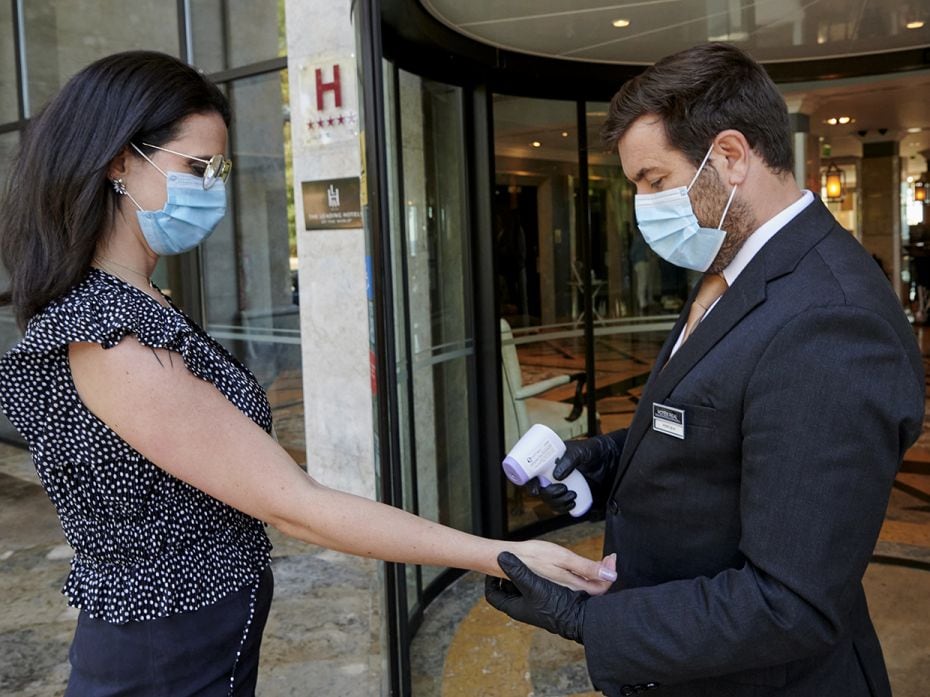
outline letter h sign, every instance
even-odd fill
[[[340,74],[340,68],[338,64],[334,64],[332,68],[332,80],[324,83],[323,72],[318,66],[315,70],[316,100],[317,110],[321,112],[324,110],[324,96],[326,92],[333,92],[334,101],[334,108],[342,108],[342,96]]]
[[[344,141],[356,140],[358,133],[358,115],[355,62],[353,56],[338,56],[302,61],[296,64],[298,104],[297,119],[295,123],[303,123],[301,143],[309,147],[316,147]]]

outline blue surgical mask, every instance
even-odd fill
[[[152,251],[160,255],[180,254],[198,246],[212,233],[226,212],[226,196],[225,183],[219,180],[210,189],[204,190],[202,178],[198,176],[168,171],[167,176],[167,199],[163,209],[156,211],[138,210],[137,214],[143,234]]]
[[[708,160],[713,148],[712,144],[689,185],[651,194],[637,194],[634,199],[635,210],[639,229],[647,243],[657,255],[676,266],[703,272],[708,269],[718,253],[726,234],[721,228],[735,194],[737,186],[733,187],[717,228],[702,228],[696,218],[689,195],[690,191]]]
[[[226,212],[226,195],[225,182],[218,178],[209,189],[204,189],[203,177],[195,175],[163,170],[136,148],[144,158],[167,178],[167,198],[163,209],[155,211],[146,211],[135,201],[122,184],[113,183],[120,194],[127,194],[138,209],[137,214],[142,232],[149,247],[158,255],[175,255],[194,249],[212,233]]]

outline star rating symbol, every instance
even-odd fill
[[[305,123],[308,131],[313,131],[318,130],[322,131],[339,126],[350,126],[357,121],[357,114],[345,111],[331,116],[321,116],[318,118],[309,120]]]

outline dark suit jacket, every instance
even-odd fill
[[[632,686],[661,683],[654,695],[854,697],[891,695],[880,647],[870,620],[861,581],[878,536],[894,478],[904,452],[920,433],[924,408],[924,374],[915,338],[887,279],[857,241],[838,225],[820,201],[815,200],[764,246],[678,352],[665,363],[688,312],[689,303],[661,351],[629,431],[614,436],[625,441],[608,502],[605,553],[617,552],[619,578],[611,593],[588,601],[583,629],[587,665],[595,687],[609,695],[632,693]],[[684,440],[653,430],[653,403],[685,410]]]

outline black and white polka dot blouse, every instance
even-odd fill
[[[248,584],[255,583],[269,562],[270,545],[263,524],[164,472],[133,449],[84,407],[71,380],[67,346],[73,342],[95,342],[108,349],[118,344],[123,337],[132,333],[143,345],[176,351],[193,374],[213,384],[225,397],[266,431],[271,431],[271,411],[265,393],[250,372],[178,309],[165,307],[146,294],[101,270],[91,269],[83,281],[30,320],[24,338],[0,360],[0,406],[28,444],[39,476],[58,513],[64,533],[75,552],[64,591],[71,603],[93,617],[116,623],[162,617],[203,607]]]

